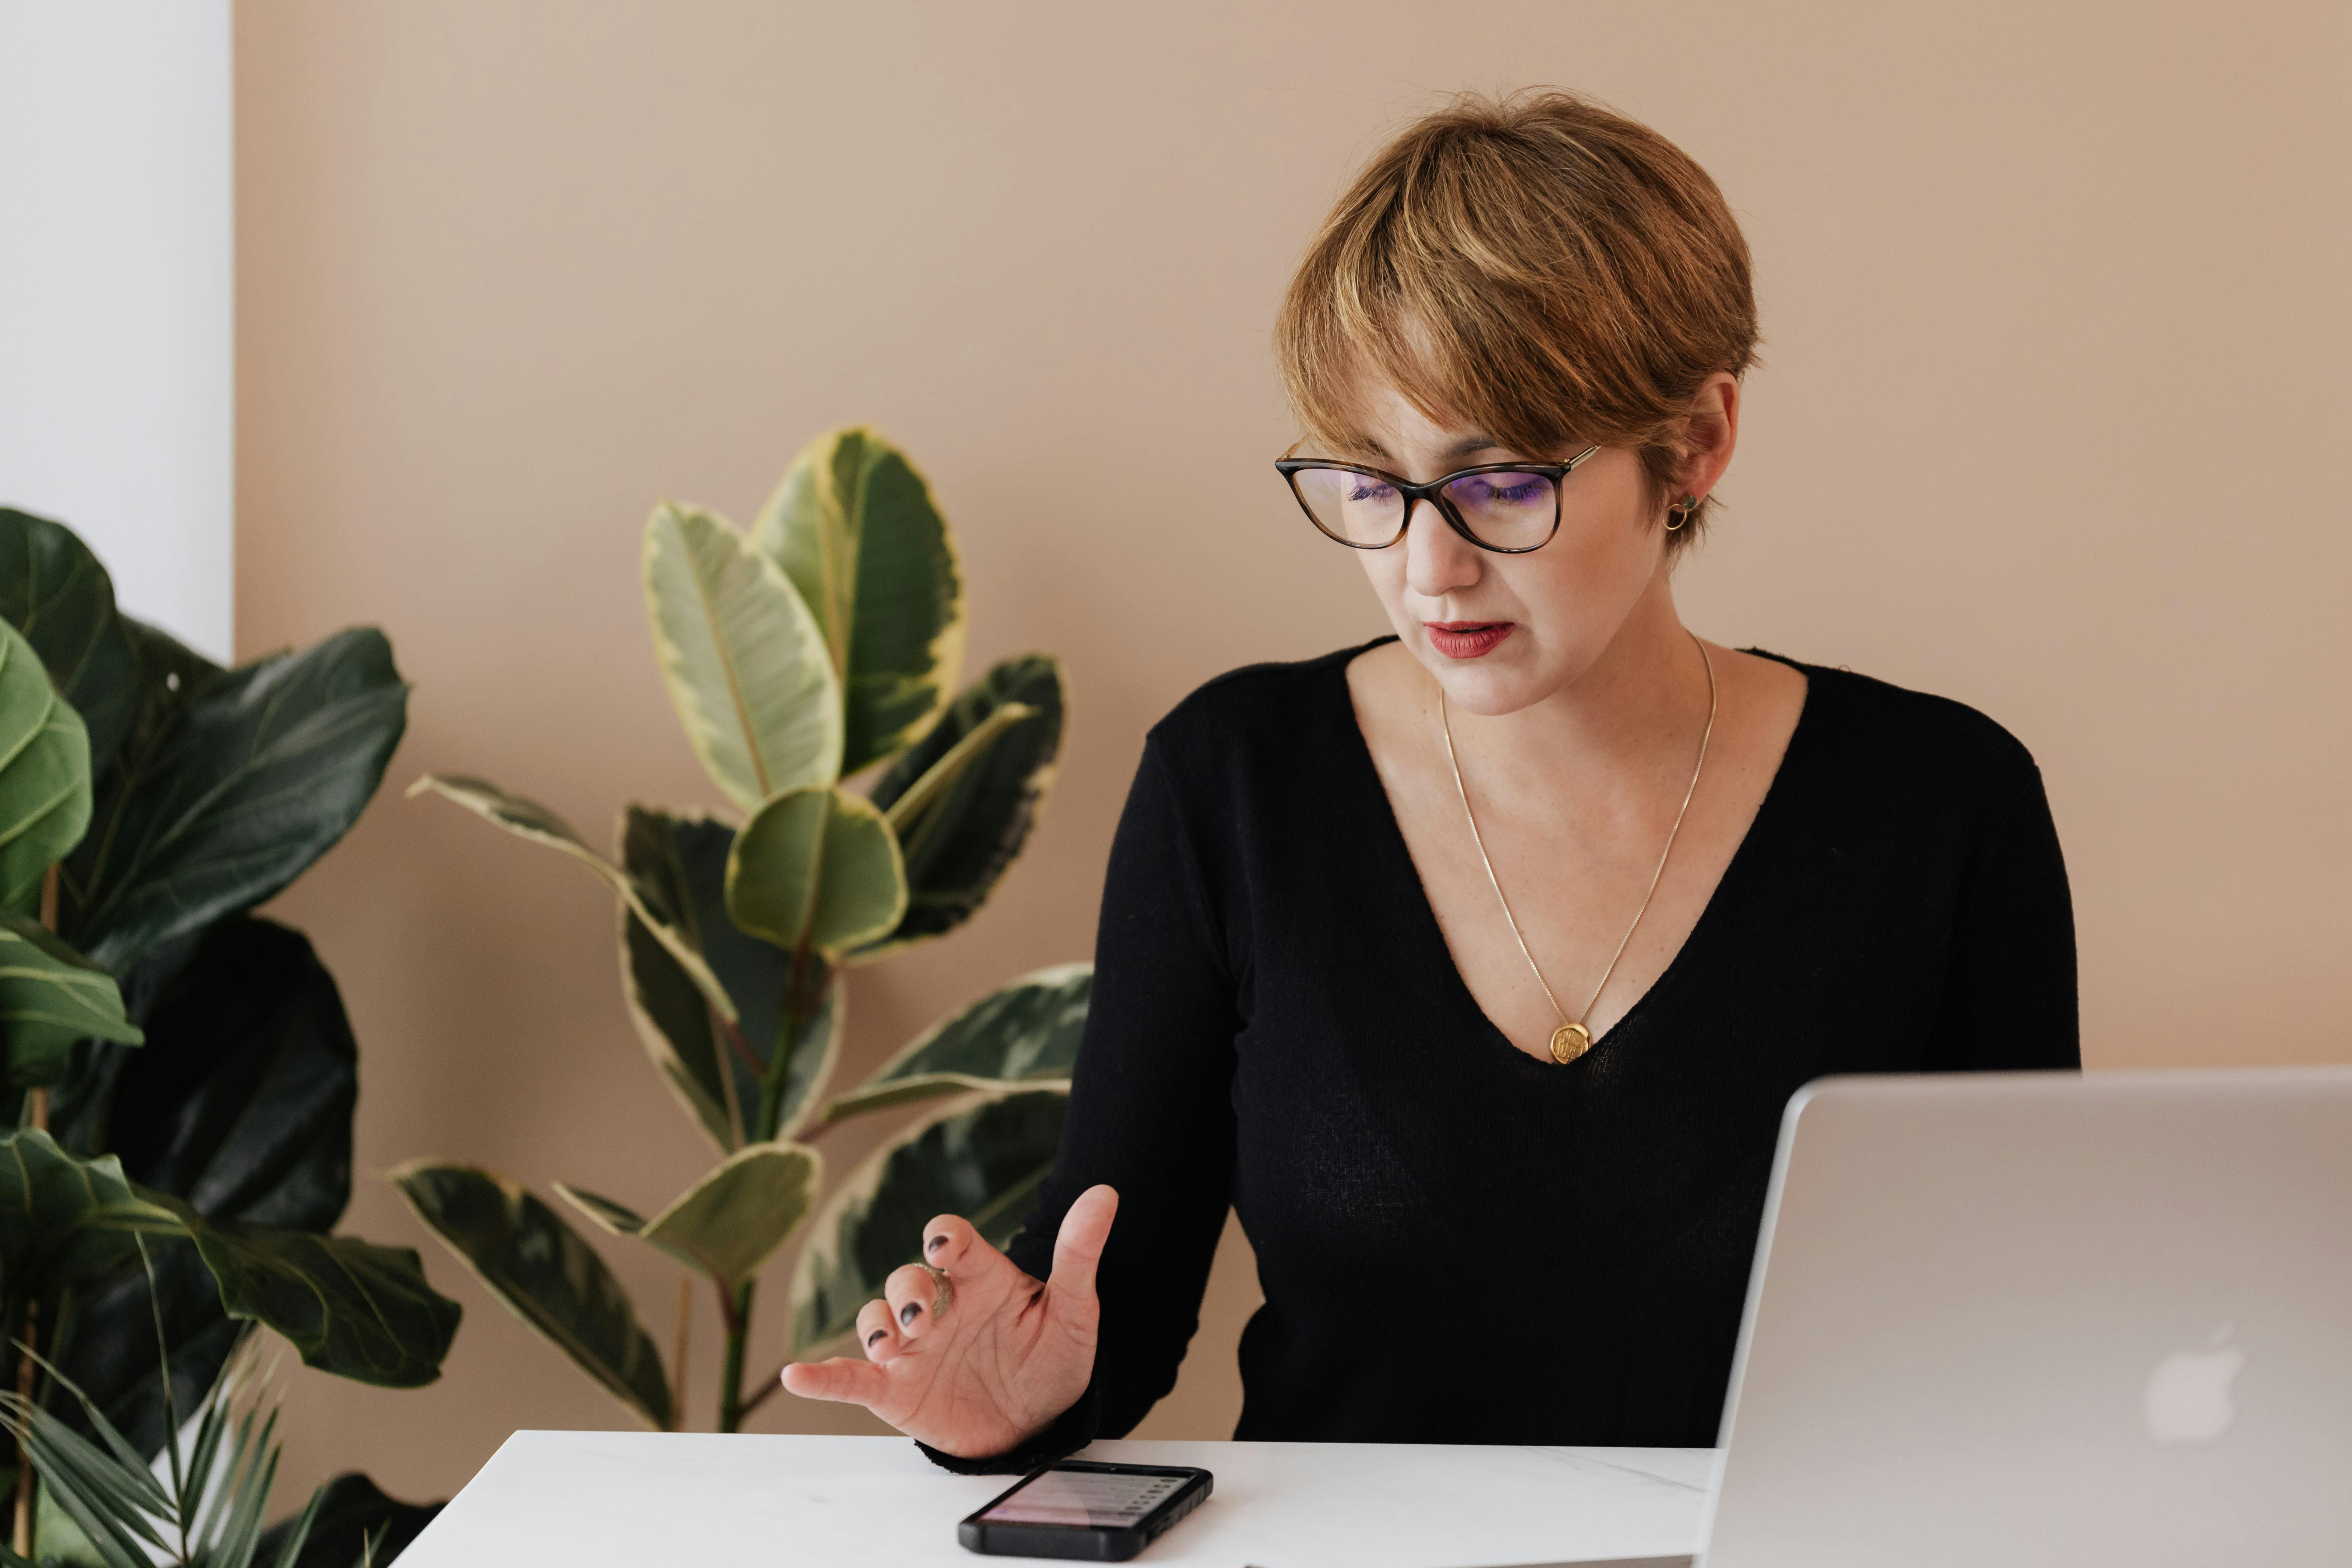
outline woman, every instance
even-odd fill
[[[1825,1072],[2078,1066],[2072,913],[2059,849],[2036,766],[2017,741],[1972,710],[1843,672],[1704,643],[1677,620],[1671,576],[1733,454],[1756,325],[1746,245],[1712,181],[1657,134],[1569,94],[1464,100],[1411,128],[1369,165],[1318,233],[1284,304],[1276,341],[1305,453],[1278,465],[1311,523],[1356,553],[1396,636],[1307,663],[1238,669],[1199,690],[1153,729],[1110,858],[1090,1019],[1056,1170],[1008,1258],[945,1215],[858,1323],[866,1357],[787,1367],[793,1393],[865,1404],[957,1469],[1013,1469],[1129,1430],[1174,1382],[1229,1203],[1255,1245],[1265,1300],[1242,1339],[1243,1438],[1696,1446],[1715,1441],[1780,1117],[1793,1089]]]

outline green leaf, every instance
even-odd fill
[[[37,652],[57,689],[80,715],[87,727],[93,769],[103,773],[128,728],[136,699],[138,658],[116,609],[111,580],[95,556],[63,523],[0,507],[0,617],[21,632]]]
[[[874,785],[872,801],[889,812],[902,843],[909,895],[905,914],[887,938],[851,955],[852,963],[866,963],[951,930],[978,910],[1022,848],[1053,783],[1066,721],[1064,685],[1058,660],[1045,654],[1003,660],[958,697],[947,714],[918,744],[893,762]],[[958,756],[960,743],[989,728],[997,711],[1015,703],[1034,710]]]
[[[36,1555],[45,1563],[142,1568],[158,1561],[218,1568],[250,1568],[283,1446],[276,1440],[277,1412],[261,1408],[267,1374],[249,1355],[225,1370],[199,1398],[194,1415],[194,1439],[167,1470],[151,1466],[110,1425],[89,1394],[44,1360],[38,1363],[76,1404],[98,1440],[82,1436],[56,1415],[11,1395],[0,1395],[6,1426],[20,1435],[42,1480],[35,1528]],[[283,1543],[280,1568],[291,1567],[326,1499],[321,1488],[295,1519],[275,1533]]]
[[[467,775],[428,775],[420,776],[405,792],[409,799],[429,792],[437,794],[523,839],[551,847],[573,859],[619,896],[626,909],[646,924],[648,931],[668,952],[701,994],[730,1021],[735,1017],[733,1003],[692,944],[673,929],[666,917],[645,903],[645,890],[633,876],[590,847],[559,814],[533,800],[511,794],[488,781]]]
[[[779,792],[832,784],[840,775],[843,737],[840,688],[817,624],[782,571],[724,521],[706,511],[664,503],[648,521],[644,549],[646,587],[657,660],[691,745],[717,785],[746,811]]]
[[[178,1229],[169,1215],[149,1213],[111,1154],[83,1161],[62,1151],[45,1130],[0,1131],[0,1214],[8,1217],[0,1227],[0,1286],[10,1299],[51,1295],[100,1275],[136,1255],[135,1231],[169,1235]]]
[[[866,428],[844,428],[821,437],[803,450],[761,514],[751,532],[760,549],[781,565],[822,628],[834,668],[843,681],[845,734],[840,773],[852,775],[916,740],[940,715],[960,676],[966,637],[961,587],[953,540],[923,480],[903,454]]]
[[[740,831],[730,853],[726,877],[727,909],[737,926],[790,951],[804,942],[827,956],[877,938],[897,926],[906,908],[908,892],[899,847],[883,815],[870,802],[836,788],[793,791],[767,801]]]
[[[798,1144],[754,1143],[733,1153],[649,1221],[616,1202],[557,1183],[555,1190],[600,1226],[612,1233],[644,1240],[729,1289],[756,1274],[807,1215],[822,1178],[822,1159],[816,1151]]]
[[[831,1102],[824,1112],[826,1122],[899,1104],[971,1090],[1003,1090],[1049,1085],[1067,1089],[1087,1015],[1092,975],[1091,964],[1076,963],[1039,971],[1020,978],[936,1024],[897,1054],[857,1089]]]
[[[895,831],[911,832],[933,805],[982,757],[1003,731],[1040,711],[1023,702],[1006,702],[991,709],[978,725],[963,734],[905,791],[890,803],[887,814]]]
[[[237,914],[152,952],[132,969],[123,991],[150,1043],[139,1051],[103,1047],[78,1053],[76,1071],[52,1093],[51,1129],[68,1149],[110,1149],[131,1184],[184,1198],[202,1217],[326,1233],[342,1215],[350,1194],[352,1116],[357,1096],[357,1047],[333,979],[301,933],[255,917]],[[152,1242],[154,1302],[138,1260],[81,1288],[54,1358],[149,1456],[160,1451],[166,1428],[152,1319],[163,1318],[178,1409],[194,1409],[248,1325],[226,1316],[219,1288],[191,1241]],[[72,1419],[72,1408],[51,1399],[49,1408]]]
[[[812,1239],[800,1255],[792,1289],[794,1358],[803,1358],[850,1331],[864,1303],[881,1295],[883,1282],[894,1268],[919,1260],[922,1229],[937,1214],[952,1213],[967,1218],[993,1245],[1003,1247],[1014,1234],[1055,1159],[1068,1099],[1062,1092],[1033,1090],[954,1103],[908,1129],[874,1153],[825,1204],[814,1222]]]
[[[309,1534],[288,1568],[356,1568],[368,1543],[374,1542],[373,1563],[387,1565],[418,1536],[446,1505],[404,1503],[386,1495],[362,1472],[347,1472],[325,1483],[314,1496],[317,1509]],[[289,1520],[272,1527],[261,1535],[256,1562],[277,1563],[290,1541],[294,1521]]]
[[[14,626],[0,621],[0,910],[28,917],[37,913],[45,872],[81,840],[93,812],[89,741],[80,717],[58,692],[36,649]]]
[[[419,1387],[436,1379],[462,1315],[458,1304],[431,1289],[415,1249],[380,1247],[362,1239],[203,1218],[181,1199],[143,1191],[141,1197],[176,1215],[219,1285],[223,1306],[230,1317],[261,1322],[294,1343],[305,1364],[362,1383],[389,1387]]]
[[[17,1438],[40,1481],[39,1502],[60,1512],[70,1522],[95,1561],[110,1568],[144,1568],[154,1560],[149,1549],[165,1545],[155,1515],[170,1521],[174,1516],[171,1498],[153,1475],[136,1461],[73,1430],[59,1419],[12,1394],[0,1394],[0,1419]],[[58,1531],[47,1530],[46,1545],[53,1545]]]
[[[673,1426],[673,1399],[657,1354],[622,1287],[593,1248],[548,1205],[517,1184],[469,1164],[417,1161],[394,1169],[389,1176],[421,1218],[509,1310],[562,1352],[623,1405],[657,1431]]]
[[[0,1028],[5,1035],[7,1081],[14,1086],[49,1085],[63,1076],[73,1043],[89,1037],[136,1047],[145,1037],[128,1021],[115,979],[72,950],[35,921],[0,910]]]
[[[120,973],[147,947],[271,898],[343,836],[372,795],[404,726],[406,691],[383,636],[371,627],[348,630],[300,652],[281,654],[221,674],[148,628],[137,628],[145,688],[119,768],[101,783],[90,830],[65,865],[60,934],[93,960]]]
[[[725,910],[725,870],[736,829],[699,815],[677,816],[632,805],[625,822],[623,858],[654,911],[702,956],[735,1006],[743,1049],[739,1052],[688,976],[633,912],[623,912],[621,954],[630,1016],[657,1069],[722,1153],[741,1144],[774,1048],[791,958],[774,945],[740,931]],[[839,1047],[842,986],[828,984],[824,961],[812,954],[803,984],[820,988],[824,1002],[799,1033],[789,1068],[779,1135],[789,1138],[814,1108],[813,1091],[826,1077]]]

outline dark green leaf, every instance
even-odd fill
[[[61,933],[93,959],[119,973],[150,946],[274,896],[342,836],[372,796],[404,728],[406,692],[382,633],[359,627],[310,647],[200,679],[173,668],[162,654],[148,662],[163,676],[127,742],[121,768],[101,786],[90,831],[66,865]]]
[[[31,1459],[39,1483],[34,1531],[36,1553],[40,1559],[143,1565],[150,1560],[146,1547],[164,1545],[163,1531],[173,1531],[179,1518],[179,1498],[71,1381],[59,1377],[61,1392],[74,1399],[96,1439],[79,1432],[50,1413],[14,1394],[0,1395],[0,1415]],[[55,1369],[35,1357],[37,1363],[54,1376]]]
[[[72,950],[35,921],[0,909],[0,1030],[5,1033],[7,1081],[16,1086],[54,1084],[66,1071],[70,1048],[79,1038],[92,1037],[136,1047],[144,1039],[142,1031],[128,1021],[115,979]]]
[[[820,1210],[795,1271],[792,1294],[794,1355],[805,1357],[851,1330],[864,1303],[881,1295],[883,1282],[894,1268],[919,1260],[923,1226],[935,1215],[950,1212],[969,1219],[991,1243],[1002,1247],[1018,1228],[1055,1154],[1068,1100],[1060,1091],[1026,1091],[956,1103],[908,1130],[871,1157]]]
[[[184,1198],[204,1217],[326,1233],[340,1219],[349,1197],[358,1052],[334,982],[300,933],[252,916],[233,916],[152,952],[133,969],[124,990],[153,1044],[143,1051],[85,1047],[53,1102],[52,1125],[69,1148],[111,1147],[131,1182]],[[146,1453],[160,1451],[164,1426],[145,1279],[134,1264],[81,1292],[57,1358]],[[155,1245],[156,1293],[172,1352],[173,1391],[183,1411],[192,1409],[213,1382],[244,1326],[225,1316],[217,1286],[189,1242]]]
[[[58,693],[34,647],[13,627],[0,621],[0,909],[28,918],[37,913],[47,868],[65,857],[81,838],[92,811],[91,763],[88,737],[81,718]]]
[[[11,1300],[29,1295],[46,1296],[96,1277],[136,1255],[135,1228],[168,1235],[173,1227],[165,1215],[140,1227],[121,1222],[122,1211],[140,1208],[140,1200],[112,1155],[80,1161],[62,1151],[44,1130],[0,1131],[0,1214],[9,1217],[0,1227],[0,1287]]]
[[[672,1425],[672,1398],[658,1356],[625,1291],[593,1248],[550,1207],[520,1186],[471,1165],[420,1161],[397,1168],[390,1176],[422,1218],[499,1300],[651,1426],[665,1430]]]
[[[430,1289],[415,1249],[381,1247],[357,1238],[226,1222],[205,1222],[175,1198],[142,1194],[178,1215],[219,1285],[222,1302],[230,1316],[262,1322],[292,1342],[306,1364],[358,1381],[390,1387],[418,1387],[436,1379],[462,1315],[458,1305]]]
[[[1066,722],[1066,704],[1059,662],[1048,655],[1030,655],[1001,661],[959,696],[936,726],[885,770],[872,790],[874,803],[890,812],[904,852],[909,896],[906,913],[887,938],[853,955],[861,963],[951,930],[979,909],[1024,844],[1053,781]],[[934,765],[954,764],[957,743],[982,727],[999,706],[1022,703],[1036,710],[990,740],[946,787],[933,791],[922,783]],[[902,815],[892,809],[903,795],[921,802],[920,808]]]
[[[1009,1089],[1025,1085],[1068,1084],[1087,1015],[1092,973],[1090,964],[1069,964],[1025,975],[933,1026],[890,1059],[859,1089],[830,1103],[824,1117],[828,1121],[902,1103],[976,1089]]]
[[[155,1349],[155,1333],[144,1279],[132,1260],[68,1302],[58,1359],[88,1384],[125,1435],[149,1458],[162,1452],[167,1427],[162,1398],[163,1365]],[[221,1304],[219,1287],[192,1242],[182,1237],[148,1238],[155,1276],[155,1307],[164,1320],[173,1396],[183,1415],[202,1400],[205,1388],[253,1330],[252,1324],[227,1317]],[[53,1390],[47,1402],[52,1411],[79,1425],[81,1415]]]
[[[130,637],[118,617],[110,579],[93,553],[62,523],[0,507],[0,616],[24,635],[38,653],[57,688],[80,715],[87,728],[94,769],[103,773],[128,728],[135,698],[137,662]]]
[[[42,1512],[54,1509],[70,1521],[85,1545],[106,1568],[146,1568],[152,1561],[147,1547],[164,1544],[150,1514],[163,1512],[169,1504],[152,1475],[135,1464],[128,1464],[38,1407],[19,1402],[14,1394],[0,1394],[8,1426],[19,1438],[39,1479]]]
[[[622,962],[632,1019],[658,1069],[722,1152],[738,1146],[745,1134],[728,1112],[730,1100],[746,1122],[760,1101],[761,1078],[772,1055],[791,958],[775,946],[740,931],[725,911],[725,867],[736,833],[731,826],[698,815],[681,816],[632,805],[624,829],[623,858],[629,874],[645,889],[654,913],[698,952],[734,1003],[744,1049],[730,1042],[692,981],[633,913],[623,911]],[[827,1075],[838,1047],[840,986],[830,984],[823,959],[813,955],[803,985],[822,992],[824,1003],[800,1032],[789,1068],[779,1137],[791,1137],[811,1106],[810,1093]]]
[[[842,676],[845,729],[840,774],[850,775],[901,749],[934,720],[961,674],[965,629],[961,581],[952,539],[925,482],[903,454],[868,429],[851,427],[823,435],[803,450],[751,530],[757,546],[782,566],[821,626],[834,667]]]
[[[319,1494],[319,1506],[308,1539],[289,1568],[356,1568],[368,1543],[374,1542],[373,1563],[379,1568],[391,1563],[446,1506],[442,1503],[410,1504],[389,1498],[364,1473],[348,1472],[326,1483]],[[288,1542],[292,1525],[290,1521],[273,1527],[262,1535],[257,1563],[274,1564]]]

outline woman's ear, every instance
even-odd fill
[[[1706,498],[1728,467],[1736,446],[1740,400],[1740,384],[1728,374],[1719,372],[1708,377],[1692,401],[1685,430],[1685,456],[1676,494]]]

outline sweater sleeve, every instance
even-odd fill
[[[2026,761],[2021,777],[1985,819],[1970,852],[1953,925],[1946,982],[1926,1067],[1931,1069],[2079,1068],[2081,1064],[2074,934],[2068,879],[2040,772]]]
[[[1092,1383],[1077,1403],[1046,1431],[1012,1453],[968,1460],[924,1448],[933,1461],[965,1473],[1012,1472],[1052,1461],[1100,1436],[1123,1436],[1171,1388],[1192,1334],[1230,1201],[1235,1140],[1232,1084],[1238,1023],[1235,984],[1176,787],[1156,736],[1148,744],[1113,843],[1099,921],[1090,1005],[1055,1165],[1008,1253],[1032,1277],[1047,1278],[1059,1224],[1075,1198],[1097,1183],[1118,1190],[1119,1205],[1097,1275],[1102,1320]]]

